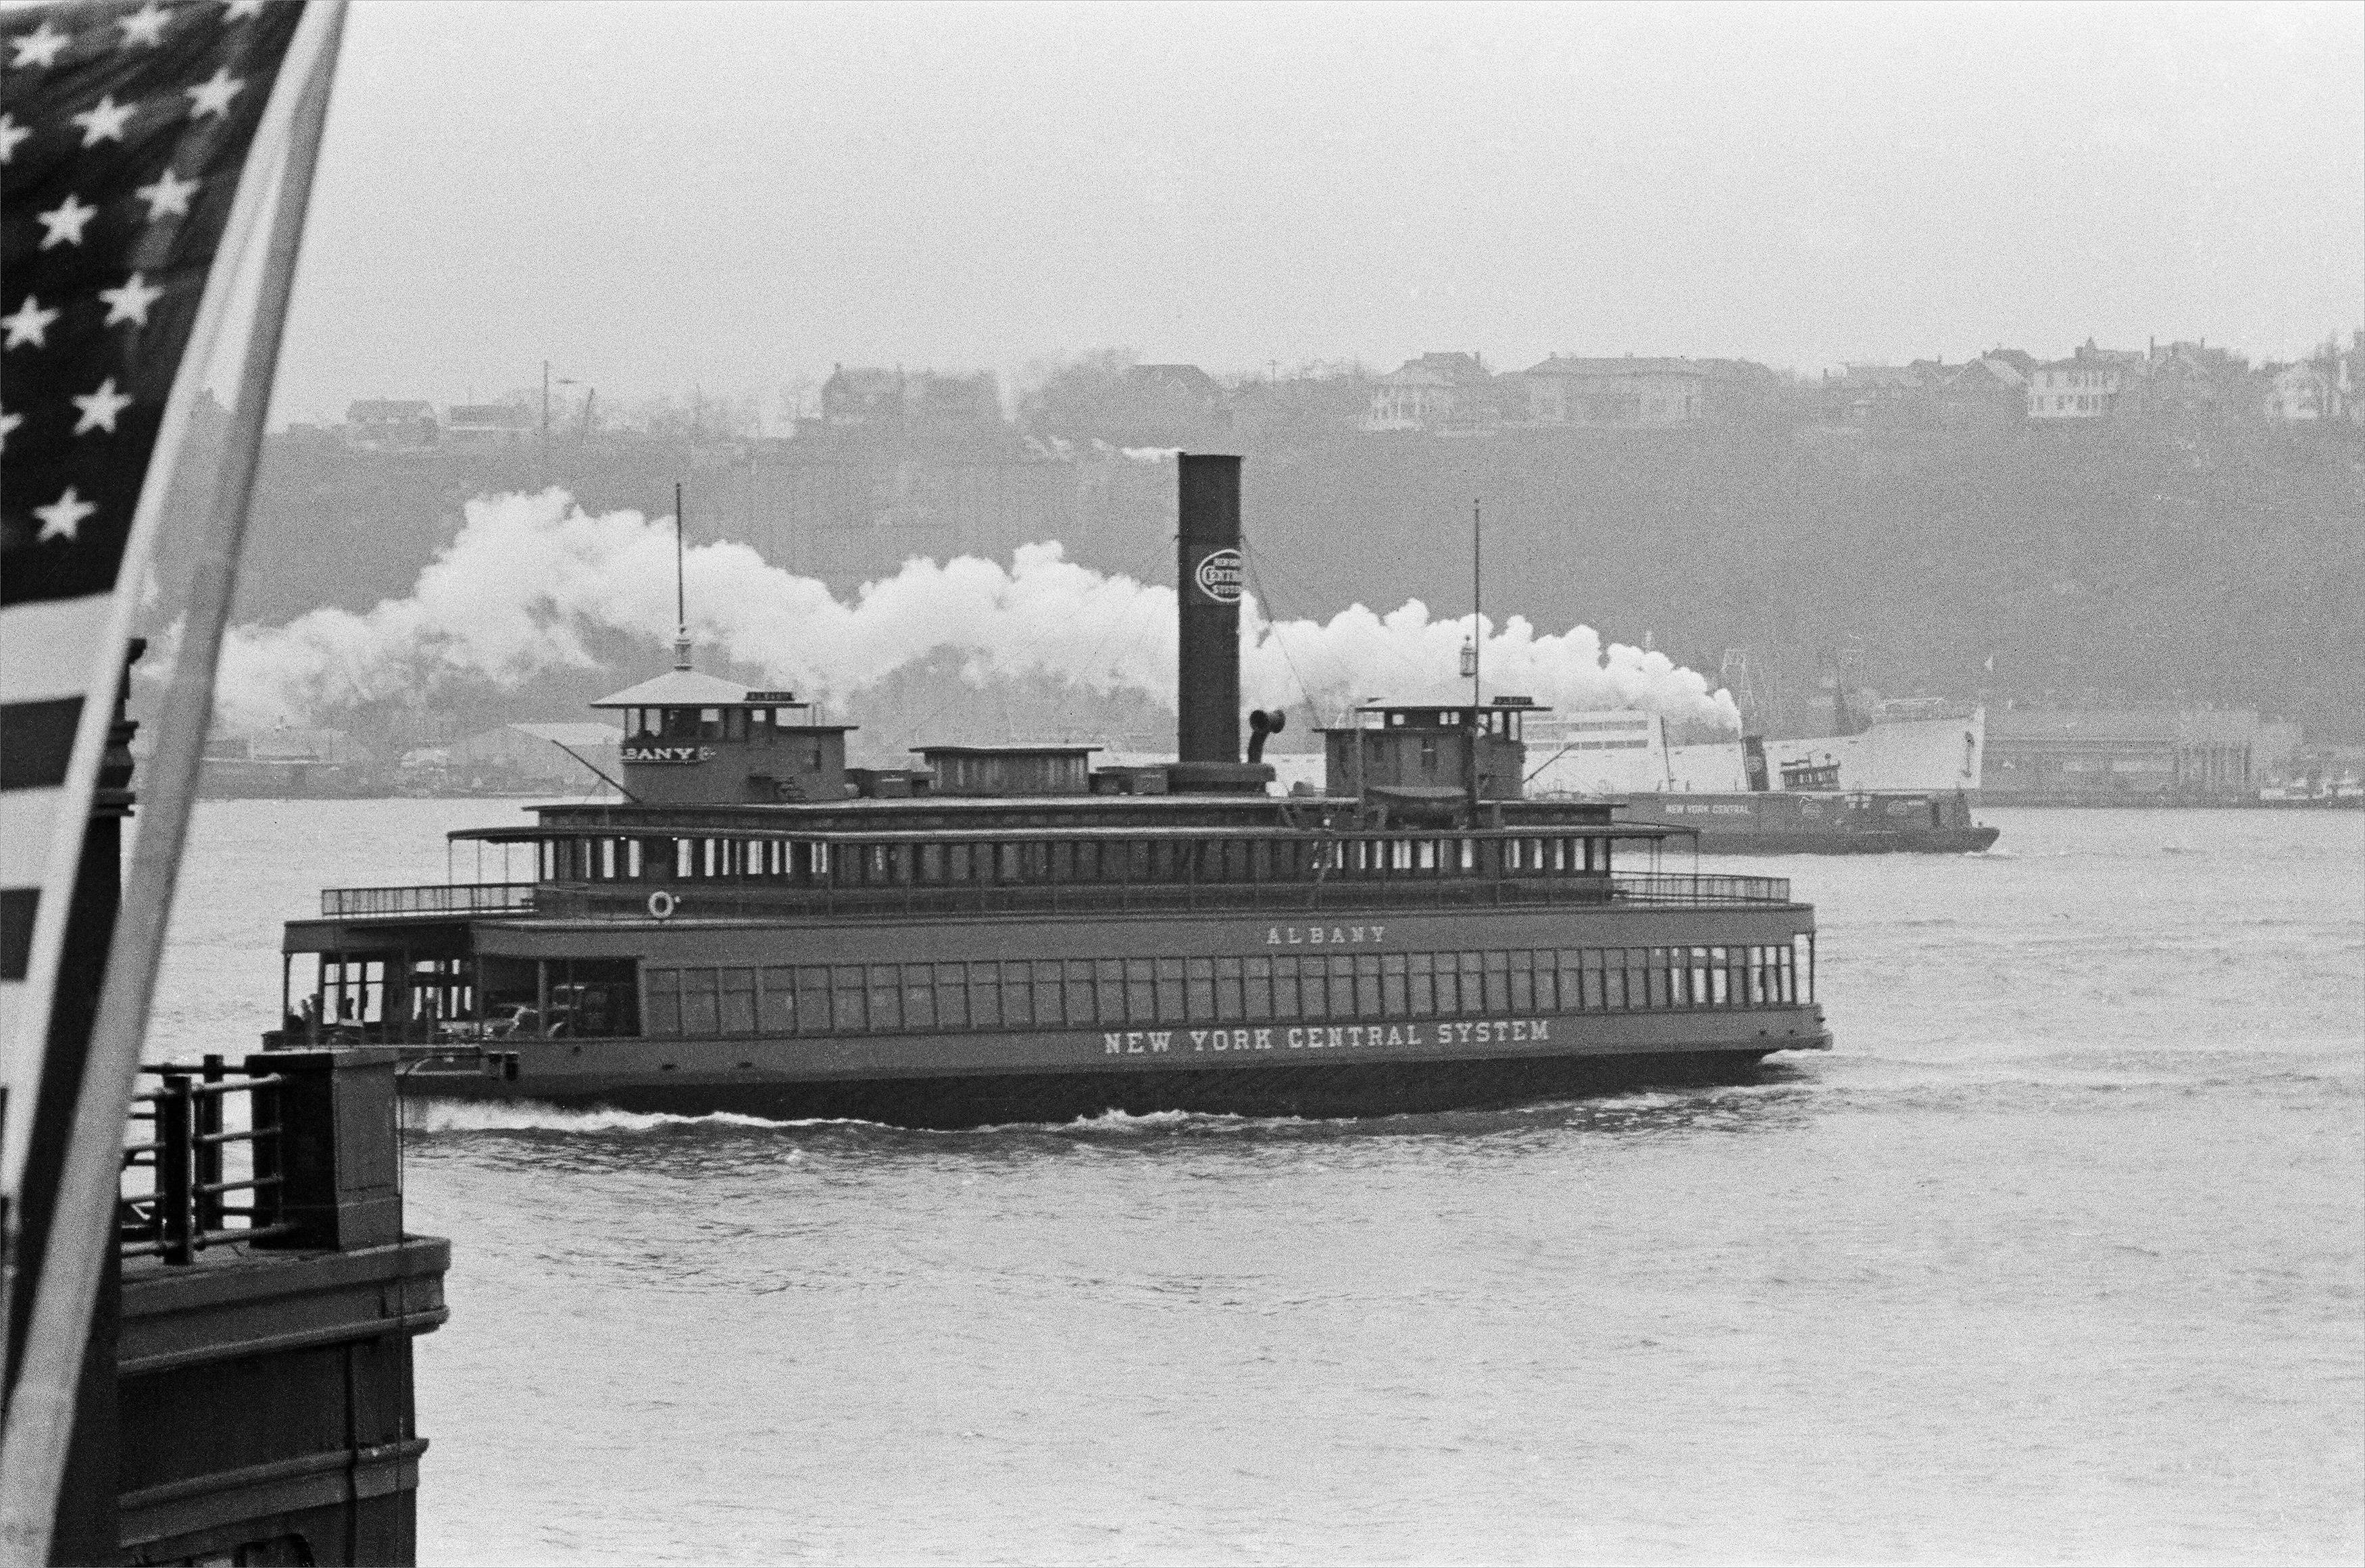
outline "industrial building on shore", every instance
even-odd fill
[[[1980,789],[1992,804],[2156,804],[2255,801],[2263,786],[2283,775],[2301,745],[2299,725],[2263,719],[2253,710],[2150,708],[2108,709],[1990,708]]]

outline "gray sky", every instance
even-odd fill
[[[544,356],[611,398],[686,388],[765,394],[837,362],[1004,370],[1107,345],[1223,372],[1352,357],[1384,367],[1428,349],[1474,349],[1508,369],[1554,352],[1738,355],[1798,368],[1970,352],[2002,342],[2054,355],[2093,334],[2107,345],[2202,335],[2260,356],[2287,355],[2365,321],[2365,6],[913,6],[359,0],[349,28],[279,387],[281,418],[338,415],[352,397],[486,398],[535,381]]]

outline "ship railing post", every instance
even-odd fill
[[[247,1058],[244,1068],[252,1075],[276,1074],[277,1137],[274,1141],[278,1221],[289,1229],[257,1245],[281,1249],[348,1250],[394,1243],[401,1238],[402,1215],[396,1112],[398,1048],[378,1046],[273,1053]]]
[[[156,1192],[163,1242],[162,1260],[170,1265],[188,1265],[195,1260],[194,1227],[193,1099],[190,1077],[185,1073],[164,1074],[163,1092],[155,1103],[158,1134]]]
[[[192,1138],[194,1233],[200,1236],[222,1228],[223,1195],[218,1188],[222,1180],[223,1145],[218,1137],[223,1130],[225,1095],[215,1092],[196,1096],[193,1101]],[[208,1086],[220,1084],[226,1076],[225,1058],[219,1054],[207,1054],[202,1059],[202,1081]]]

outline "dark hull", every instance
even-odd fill
[[[1920,853],[1939,854],[1979,853],[1990,847],[2001,834],[1999,827],[1978,826],[1970,828],[1854,832],[1829,831],[1701,833],[1698,846],[1701,853],[1768,855]]]
[[[1115,1112],[1135,1115],[1175,1112],[1322,1119],[1499,1108],[1640,1087],[1750,1082],[1765,1051],[1743,1049],[1615,1056],[1549,1056],[1127,1072],[1065,1072],[753,1083],[637,1082],[584,1092],[480,1079],[412,1080],[412,1094],[689,1115],[726,1113],[779,1120],[861,1120],[904,1127],[949,1130],[1014,1123],[1065,1122]]]

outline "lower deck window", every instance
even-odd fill
[[[1800,936],[1793,946],[1508,949],[1434,953],[1251,955],[1229,957],[646,969],[644,991],[647,1032],[656,1036],[770,1036],[1430,1018],[1782,1006],[1810,1000],[1811,937]]]

